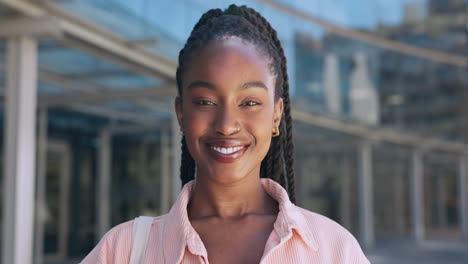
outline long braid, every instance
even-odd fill
[[[295,183],[294,160],[294,152],[293,133],[291,111],[291,105],[289,91],[289,82],[287,70],[287,63],[284,51],[277,36],[275,31],[273,38],[275,42],[280,54],[282,63],[283,81],[283,94],[284,110],[283,115],[284,121],[283,123],[285,127],[284,132],[286,133],[285,144],[286,150],[285,154],[286,154],[285,160],[286,166],[286,174],[288,178],[288,189],[290,196],[291,201],[296,202],[295,193]]]
[[[279,127],[280,137],[272,139],[270,149],[261,164],[260,177],[265,178],[270,178],[281,184],[287,191],[291,201],[295,204],[294,147],[293,143],[292,124],[289,91],[289,84],[286,59],[283,49],[275,31],[264,17],[253,9],[243,6],[230,5],[224,12],[219,9],[212,9],[205,13],[196,24],[186,44],[179,54],[179,65],[176,75],[179,95],[182,99],[182,77],[185,65],[189,59],[190,54],[209,41],[216,38],[221,38],[225,36],[237,36],[261,48],[271,60],[270,64],[272,72],[276,74],[275,99],[283,98],[284,110]],[[188,150],[184,137],[182,143],[182,153],[181,176],[183,185],[194,178],[195,163]]]
[[[284,109],[283,116],[284,120],[283,125],[286,136],[284,139],[285,143],[286,151],[285,153],[286,173],[288,180],[288,189],[290,196],[291,201],[296,202],[295,193],[295,183],[294,160],[294,152],[293,133],[291,111],[291,105],[289,91],[289,83],[286,63],[287,65],[286,57],[284,56],[284,52],[275,33],[274,38],[275,42],[280,50],[282,64],[283,80],[283,87],[284,85],[283,94]]]
[[[282,84],[283,86],[282,92],[282,96],[284,104],[283,121],[282,123],[283,129],[281,129],[283,133],[286,133],[286,137],[283,137],[283,141],[286,148],[285,156],[286,174],[288,186],[287,189],[290,195],[290,199],[295,203],[295,183],[294,160],[294,153],[293,134],[291,112],[290,106],[291,106],[289,91],[289,79],[287,69],[287,61],[281,43],[278,38],[277,33],[261,15],[254,11],[264,23],[268,25],[269,31],[272,39],[278,51],[280,57],[281,63],[281,70],[283,78]]]
[[[274,149],[270,147],[266,155],[261,164],[261,178],[270,178],[274,180],[274,176],[272,173],[273,169],[272,168],[272,154],[271,154],[273,150],[271,149]]]
[[[284,162],[280,162],[282,161],[283,151],[283,140],[280,139],[275,142],[277,142],[274,146],[273,160],[275,161],[274,166],[274,170],[273,174],[276,174],[277,179],[278,177],[278,182],[283,186],[287,186],[286,183],[286,176],[284,170],[285,165]]]
[[[264,33],[268,33],[271,37],[280,58],[281,69],[280,70],[283,78],[281,91],[284,104],[284,109],[282,121],[279,128],[282,133],[286,132],[286,137],[282,137],[282,142],[275,146],[275,152],[282,152],[283,142],[286,149],[285,156],[285,163],[286,171],[284,176],[287,177],[287,187],[283,176],[280,176],[280,184],[286,188],[289,194],[291,201],[295,202],[295,184],[294,161],[294,153],[293,134],[291,113],[290,105],[291,105],[289,93],[289,81],[287,69],[287,61],[280,41],[275,30],[274,30],[266,19],[253,9],[244,6],[239,9],[244,10],[245,18],[250,21],[254,25],[263,25],[259,27]],[[277,164],[283,164],[280,160],[279,153],[275,153],[275,160]],[[280,168],[281,173],[284,168]],[[271,144],[274,145],[274,140]]]
[[[296,201],[295,193],[296,191],[295,185],[294,158],[294,147],[293,138],[292,123],[292,119],[290,113],[290,108],[287,113],[285,108],[285,119],[287,135],[286,144],[286,157],[285,161],[286,165],[286,172],[288,183],[288,189],[290,198],[293,203],[297,202]]]
[[[182,157],[181,160],[180,175],[182,182],[182,186],[186,184],[188,182],[194,179],[195,171],[195,162],[188,150],[185,138],[185,136],[183,136],[181,142]]]

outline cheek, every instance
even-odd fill
[[[269,150],[271,144],[272,136],[271,130],[272,124],[272,119],[270,115],[265,115],[261,117],[255,117],[249,120],[250,127],[246,129],[249,130],[252,135],[254,135],[255,141],[255,148],[251,149],[256,152],[255,158],[255,162],[260,165],[261,161],[265,158]]]
[[[197,159],[197,154],[200,150],[200,146],[197,143],[199,139],[206,131],[209,127],[210,120],[211,118],[205,113],[201,113],[197,112],[185,107],[183,113],[184,136],[185,136],[188,149],[193,158]]]
[[[270,144],[272,132],[273,122],[273,111],[269,109],[265,109],[256,113],[246,113],[244,120],[245,129],[251,133],[255,137],[259,144],[263,144],[260,146],[268,149]]]
[[[188,105],[184,105],[183,110],[184,127],[185,126],[187,130],[196,130],[201,129],[209,123],[212,122],[215,117],[214,115],[214,111],[210,111],[206,110],[205,111],[201,111],[192,105],[190,104],[186,104]]]
[[[246,124],[257,132],[260,133],[263,131],[262,135],[270,129],[272,125],[272,118],[271,114],[267,113],[257,113],[255,114],[246,114],[244,121],[244,124]]]

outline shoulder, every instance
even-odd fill
[[[133,242],[132,235],[133,237],[133,229],[134,219],[120,224],[111,229],[103,236],[99,242],[81,263],[84,264],[97,263],[101,264],[108,263],[127,263],[130,259],[130,255]],[[157,229],[164,216],[153,218],[153,220],[150,233],[154,233]]]
[[[350,263],[369,263],[355,237],[345,228],[333,220],[327,217],[296,206],[297,211],[303,218],[302,224],[304,229],[307,229],[312,235],[318,249],[318,251],[325,255],[332,254],[336,256],[338,254],[341,259],[355,260]]]
[[[331,233],[335,236],[341,237],[345,239],[354,239],[353,235],[349,231],[333,220],[325,216],[308,210],[300,207],[296,206],[297,211],[304,217],[309,228],[311,227],[315,234],[320,236],[323,234],[327,234],[327,238]]]

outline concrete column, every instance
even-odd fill
[[[34,263],[40,264],[43,263],[43,257],[44,227],[46,219],[45,213],[46,209],[46,179],[47,153],[48,125],[48,117],[47,108],[42,108],[39,110],[38,121],[38,128],[39,126],[38,135],[37,164],[37,192],[36,205],[35,240],[35,259]]]
[[[26,36],[10,37],[7,42],[6,97],[4,144],[4,183],[3,226],[2,263],[15,264],[26,264],[33,263],[33,245],[35,197],[35,176],[36,130],[37,82],[37,43],[34,38]]]
[[[459,184],[459,188],[460,210],[460,228],[464,239],[468,241],[468,167],[467,169],[468,163],[468,154],[465,154],[460,158],[459,163],[459,172],[458,176]]]
[[[401,161],[397,161],[398,163],[396,165],[393,185],[394,195],[394,218],[393,218],[395,229],[398,235],[404,235],[406,227],[405,224],[405,205],[406,201],[404,192],[406,183],[405,182],[405,172]]]
[[[359,216],[360,230],[362,242],[365,248],[371,248],[374,244],[375,237],[374,236],[373,203],[373,189],[372,166],[372,143],[368,141],[363,141],[359,147],[359,156],[358,154],[359,164],[358,180],[359,188]]]
[[[342,110],[342,99],[340,83],[340,76],[339,59],[337,55],[333,53],[329,53],[325,55],[324,69],[323,76],[323,84],[324,90],[326,97],[326,103],[328,111],[334,114],[341,114]]]
[[[149,139],[143,137],[141,141],[138,146],[138,162],[139,166],[138,171],[138,178],[137,183],[138,181],[139,188],[143,188],[139,186],[144,186],[148,180],[148,159],[147,155],[148,143]],[[147,209],[146,202],[147,196],[140,196],[135,205],[134,210],[135,215],[143,215]]]
[[[161,139],[160,143],[161,149],[160,153],[161,161],[161,170],[160,203],[160,215],[164,214],[168,212],[171,204],[170,198],[171,191],[170,158],[170,140],[169,129],[166,127],[161,127]]]
[[[349,158],[345,157],[341,158],[340,189],[340,215],[341,225],[349,230],[352,228],[351,205],[352,198],[351,195],[351,187],[352,183],[351,176],[351,166]]]
[[[101,236],[107,232],[111,226],[111,164],[111,157],[112,149],[111,142],[112,138],[111,133],[108,129],[103,129],[100,133],[99,137],[98,162],[98,185],[96,189],[96,195],[97,203],[96,210],[97,221],[96,232],[98,235],[95,239],[100,240]]]
[[[443,229],[447,228],[448,223],[447,214],[446,193],[446,189],[444,175],[437,175],[437,181],[436,179],[437,185],[436,195],[437,203],[436,201],[437,211],[436,209],[437,215],[437,220],[439,228]]]
[[[172,116],[171,124],[172,134],[172,169],[173,167],[172,174],[172,199],[171,204],[175,202],[179,193],[181,189],[180,171],[181,157],[181,142],[180,127],[178,123],[176,113],[175,115],[175,111]]]
[[[424,208],[423,195],[424,186],[423,175],[424,171],[423,164],[423,154],[421,149],[415,149],[412,154],[412,165],[410,188],[411,209],[412,217],[412,222],[413,236],[415,240],[419,243],[424,239],[425,228],[424,227]]]
[[[61,167],[60,188],[59,231],[58,241],[59,245],[59,257],[65,258],[67,254],[68,250],[69,240],[69,234],[68,234],[70,222],[69,218],[70,212],[70,206],[71,170],[71,151],[68,144],[65,143],[61,145],[62,158],[61,156],[62,162]]]

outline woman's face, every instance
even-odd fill
[[[273,129],[279,125],[283,107],[282,99],[274,100],[274,91],[276,78],[270,69],[268,59],[257,50],[255,46],[236,37],[225,39],[212,41],[194,53],[187,65],[182,80],[182,98],[176,98],[176,110],[179,122],[186,139],[188,148],[197,165],[197,177],[208,177],[212,180],[223,183],[231,183],[249,177],[259,177],[261,162],[267,153],[271,142]]]

